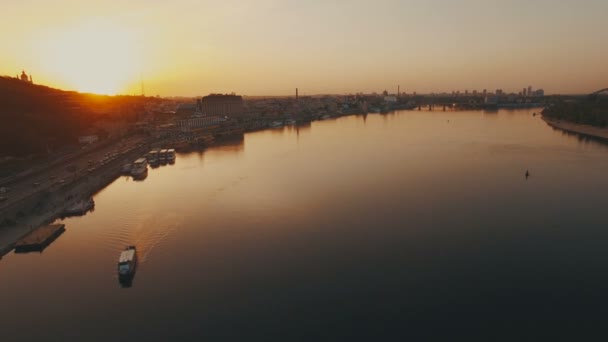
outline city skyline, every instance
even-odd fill
[[[604,66],[608,53],[605,17],[608,12],[608,4],[601,1],[586,1],[584,5],[574,2],[527,1],[499,2],[466,1],[455,3],[437,0],[421,3],[392,1],[370,2],[361,1],[327,4],[321,2],[261,1],[254,4],[237,1],[218,3],[207,1],[182,1],[170,4],[154,1],[136,1],[125,4],[117,2],[67,4],[67,0],[62,0],[52,6],[40,1],[11,4],[11,10],[5,12],[2,19],[14,29],[3,31],[0,36],[8,48],[0,57],[0,74],[12,76],[24,70],[34,77],[34,82],[64,89],[110,94],[140,94],[143,79],[147,95],[190,96],[216,92],[249,95],[291,95],[297,86],[302,95],[395,91],[398,84],[405,93],[450,93],[455,90],[502,90],[516,93],[524,87],[544,88],[547,94],[588,93],[607,86],[608,70]]]

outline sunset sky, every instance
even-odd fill
[[[116,1],[31,0],[21,1],[5,0],[0,18],[3,22],[0,38],[3,44],[0,60],[0,74],[14,76],[23,69],[33,74],[34,82],[61,88],[100,93],[140,93],[140,76],[144,81],[147,95],[175,96],[203,95],[212,92],[234,92],[245,95],[290,95],[297,86],[303,94],[395,91],[399,83],[403,91],[432,92],[473,89],[517,91],[528,85],[544,89],[549,93],[582,93],[608,87],[608,1],[604,0],[499,0],[428,0],[324,1],[234,0]]]

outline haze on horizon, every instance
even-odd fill
[[[4,48],[0,57],[0,74],[14,76],[23,69],[32,74],[36,83],[88,92],[140,94],[140,78],[145,80],[146,95],[191,96],[215,92],[234,92],[246,95],[290,95],[297,86],[303,94],[395,91],[398,84],[404,92],[443,92],[502,88],[506,91],[517,91],[528,85],[545,89],[547,93],[586,93],[608,86],[608,21],[608,2],[604,0],[565,1],[534,0],[496,1],[466,0],[458,1],[438,0],[420,1],[390,0],[368,1],[283,1],[273,0],[239,1],[176,0],[171,3],[157,0],[115,1],[32,0],[24,2],[11,1],[0,16],[4,29],[0,33]]]

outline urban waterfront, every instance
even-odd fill
[[[550,128],[537,114],[540,109],[446,112],[410,111],[345,117],[245,134],[244,139],[201,151],[178,155],[176,163],[151,169],[143,182],[123,176],[95,195],[95,210],[83,217],[59,220],[67,230],[42,253],[6,254],[0,262],[2,283],[3,333],[11,340],[54,339],[109,340],[146,339],[327,340],[413,338],[472,336],[493,340],[526,340],[594,336],[601,328],[608,306],[606,265],[608,261],[605,204],[608,197],[608,145]],[[136,245],[141,259],[131,288],[120,287],[116,273],[116,259],[125,245]]]

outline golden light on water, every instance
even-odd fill
[[[141,55],[137,42],[137,37],[127,29],[107,22],[95,21],[87,22],[53,31],[45,32],[36,46],[36,52],[40,57],[39,62],[42,68],[56,76],[58,80],[68,88],[83,92],[88,92],[102,94],[115,94],[125,92],[129,85],[139,81],[141,70]]]

